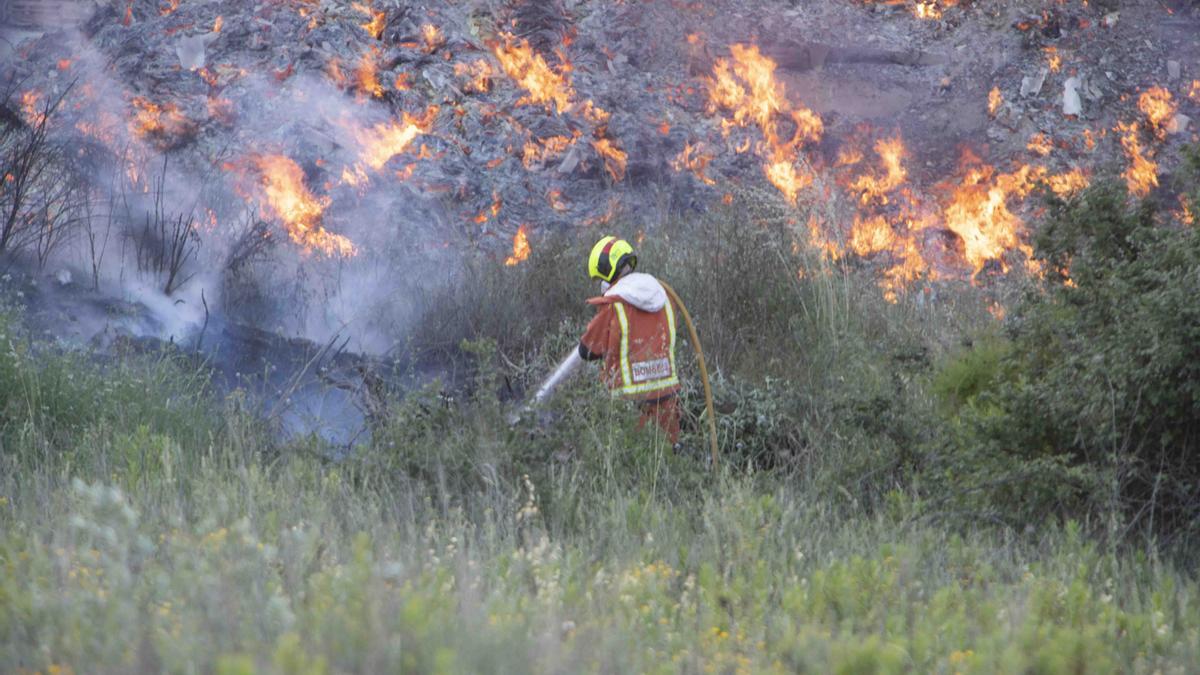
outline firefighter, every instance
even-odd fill
[[[579,342],[578,355],[584,361],[602,361],[600,377],[614,397],[636,402],[641,412],[639,429],[652,421],[660,426],[674,445],[678,440],[680,421],[677,394],[680,389],[675,355],[676,339],[675,311],[663,286],[652,275],[636,272],[637,257],[628,241],[607,235],[594,245],[588,259],[588,277],[600,282],[601,295],[586,301],[598,309]]]

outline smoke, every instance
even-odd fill
[[[407,184],[403,161],[389,161],[410,149],[385,136],[398,117],[385,103],[346,94],[326,78],[304,73],[281,82],[271,74],[225,73],[220,66],[177,74],[185,83],[146,92],[116,78],[104,55],[77,31],[65,41],[69,64],[29,89],[45,96],[71,88],[50,124],[53,142],[76,148],[79,161],[67,169],[83,179],[95,203],[75,236],[59,252],[53,264],[75,268],[74,278],[95,283],[102,292],[138,303],[153,315],[159,338],[182,342],[202,329],[211,311],[284,335],[324,342],[336,334],[348,338],[351,350],[380,354],[392,348],[414,318],[421,289],[446,282],[458,263],[445,215],[438,203]],[[291,223],[264,188],[263,157],[278,157],[298,168],[299,186],[321,210],[301,223]],[[297,232],[303,226],[352,243],[353,252],[324,251]],[[230,78],[219,90],[204,82]],[[408,145],[420,148],[419,130]]]

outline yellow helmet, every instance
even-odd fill
[[[636,268],[637,260],[633,247],[626,241],[613,236],[606,236],[599,240],[592,248],[588,261],[588,272],[590,278],[604,281],[611,283],[618,270],[628,263],[631,271]]]

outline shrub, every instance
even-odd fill
[[[1161,225],[1153,203],[1129,204],[1123,186],[1102,183],[1071,202],[1055,201],[1035,241],[1037,258],[1047,267],[1044,288],[1028,293],[1009,322],[1006,342],[986,341],[942,368],[938,392],[950,406],[957,435],[936,454],[936,474],[944,475],[961,506],[968,503],[1012,524],[1032,521],[1049,513],[1120,514],[1128,527],[1149,526],[1161,532],[1192,530],[1200,505],[1200,354],[1200,236],[1195,228]]]

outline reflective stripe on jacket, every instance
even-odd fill
[[[615,396],[638,400],[654,400],[673,394],[680,389],[675,359],[676,329],[674,311],[661,285],[649,274],[634,273],[621,278],[601,297],[588,299],[589,304],[597,306],[597,313],[590,323],[580,342],[580,353],[587,360],[604,359],[601,378]]]

